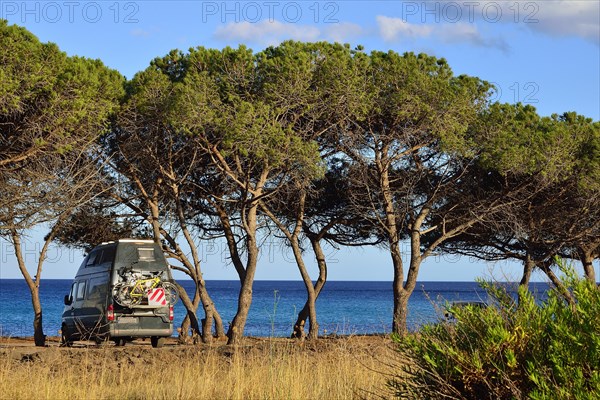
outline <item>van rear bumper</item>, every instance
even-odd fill
[[[154,336],[167,337],[171,336],[173,332],[173,328],[167,329],[140,329],[130,328],[121,329],[117,327],[113,330],[111,326],[110,337],[147,337]]]
[[[117,318],[117,321],[109,323],[109,335],[112,337],[139,337],[162,336],[171,336],[173,333],[173,326],[172,322],[164,322],[163,318],[156,316],[151,317],[136,317],[133,319]],[[119,322],[119,320],[123,320],[125,322]]]

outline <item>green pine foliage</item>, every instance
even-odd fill
[[[7,21],[0,19],[0,115],[0,167],[14,169],[18,163],[25,161],[35,161],[33,156],[42,157],[47,151],[60,156],[75,151],[82,152],[97,135],[106,131],[110,117],[116,110],[123,95],[124,77],[116,71],[108,68],[100,61],[75,56],[70,58],[53,43],[42,43],[26,29],[15,25],[8,25]],[[43,164],[53,163],[44,159]]]
[[[594,283],[576,276],[573,270],[560,262],[560,267],[564,275],[563,282],[576,300],[573,306],[555,289],[550,290],[547,300],[540,302],[527,290],[519,290],[519,302],[512,301],[503,288],[490,284],[483,285],[497,302],[488,308],[464,307],[453,309],[454,320],[426,326],[418,333],[397,339],[400,353],[410,361],[403,364],[402,371],[388,383],[397,398],[508,399],[600,399],[600,291]]]

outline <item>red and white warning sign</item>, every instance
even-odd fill
[[[167,302],[164,289],[162,288],[153,288],[155,289],[150,289],[148,292],[148,304],[151,306],[166,306]]]

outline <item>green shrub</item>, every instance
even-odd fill
[[[454,310],[455,321],[425,326],[418,333],[396,338],[404,362],[398,375],[388,382],[395,397],[402,398],[436,399],[440,398],[459,399],[600,399],[600,291],[593,282],[577,277],[573,269],[559,263],[564,275],[563,282],[575,300],[575,304],[569,304],[556,288],[549,291],[547,300],[536,304],[533,294],[520,289],[518,306],[502,287],[487,283],[482,285],[497,302],[489,308],[463,307]]]

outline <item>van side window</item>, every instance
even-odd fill
[[[87,255],[86,255],[79,268],[80,268],[80,269],[85,267],[86,265],[87,267],[87,262],[89,258],[89,254]]]
[[[75,298],[76,290],[76,285],[78,285],[74,282],[71,286],[70,293],[69,292],[69,297],[71,300],[72,302]]]
[[[98,256],[100,255],[100,251],[93,251],[93,252],[89,254],[86,265],[86,267],[89,267],[94,265],[99,257]]]
[[[82,281],[78,283],[76,300],[83,300],[85,297],[86,281]]]
[[[99,274],[101,275],[89,280],[87,300],[98,303],[105,299],[107,294],[109,282],[108,281],[108,274]]]
[[[110,262],[111,264],[114,260],[116,247],[107,247],[109,248],[105,248],[102,252],[102,255],[100,263],[106,263]]]

